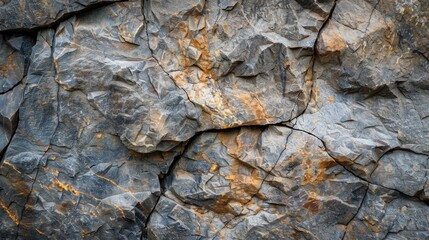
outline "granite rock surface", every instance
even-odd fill
[[[422,0],[192,0],[86,0],[0,0],[0,239],[386,239],[429,239],[429,2]]]

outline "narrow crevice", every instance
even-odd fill
[[[318,54],[317,49],[317,45],[319,41],[320,36],[322,32],[332,18],[335,8],[336,8],[337,0],[334,0],[333,5],[330,10],[329,14],[323,23],[317,34],[315,41],[313,45],[313,54],[310,63],[311,65],[307,70],[305,74],[305,79],[307,78],[308,74],[311,74],[311,82],[309,98],[307,103],[303,111],[295,117],[287,121],[292,123],[292,127],[294,127],[296,123],[296,121],[294,125],[293,121],[298,119],[301,116],[306,113],[307,110],[309,105],[312,100],[314,93],[313,89],[314,87],[314,82],[316,81],[315,77],[314,70],[315,65]]]
[[[57,124],[55,128],[50,137],[49,144],[47,148],[44,152],[41,158],[38,159],[38,163],[36,169],[36,173],[29,192],[27,196],[26,195],[26,200],[21,212],[20,218],[18,223],[17,230],[16,239],[20,238],[19,237],[19,231],[20,225],[26,209],[26,207],[30,199],[31,195],[33,191],[34,185],[36,183],[38,175],[40,170],[40,166],[41,162],[45,156],[49,151],[51,148],[52,143],[52,139],[56,132],[59,124],[59,87],[58,83],[55,82],[57,85],[56,100],[57,98],[57,112],[56,110],[57,118]],[[54,58],[55,42],[56,38],[55,33],[53,36],[51,50],[51,60],[53,64],[54,62]],[[56,76],[56,68],[54,63],[52,67],[53,74],[54,80]]]
[[[429,61],[429,57],[427,57],[424,53],[419,50],[413,50],[413,53],[415,53],[419,55],[424,58],[428,63]]]
[[[10,138],[8,142],[4,148],[0,151],[0,165],[2,164],[6,155],[7,150],[9,147],[13,139],[18,128],[19,122],[19,109],[16,114],[17,114],[16,119],[16,125],[12,130]]]
[[[140,239],[146,239],[147,231],[147,227],[150,221],[152,215],[156,210],[156,208],[160,199],[165,193],[168,189],[167,188],[167,182],[171,176],[172,173],[175,167],[184,154],[186,153],[194,140],[202,134],[203,133],[200,133],[195,135],[190,139],[187,142],[181,143],[185,145],[183,148],[182,152],[175,157],[174,156],[174,160],[171,163],[166,173],[159,176],[160,189],[160,193],[155,202],[154,206],[151,211],[148,215],[145,222]]]
[[[19,81],[7,90],[5,91],[0,93],[0,97],[2,95],[8,94],[6,93],[12,92],[15,88],[21,84],[23,79],[22,79]]]
[[[149,21],[145,13],[144,2],[144,0],[141,0],[143,20],[144,18],[145,31],[146,35],[148,48],[151,53],[152,57],[152,58],[166,75],[167,75],[176,87],[177,89],[181,89],[185,94],[189,102],[193,104],[196,107],[194,102],[192,101],[191,100],[187,92],[183,88],[179,87],[174,79],[170,74],[169,72],[165,70],[163,66],[155,56],[155,54],[151,47],[150,46],[150,39],[149,35],[148,28]]]
[[[365,32],[366,34],[371,23],[371,21],[373,14],[375,11],[381,0],[378,0],[374,7],[373,8],[370,14],[370,15],[367,26],[366,26],[364,34]]]
[[[400,147],[399,146],[397,147],[388,149],[388,150],[383,153],[382,154],[377,160],[377,163],[384,157],[388,154],[392,153],[396,151],[402,151],[418,155],[428,156],[429,158],[429,154],[425,153],[423,153],[417,152],[411,149]],[[369,175],[371,179],[373,173],[374,173],[377,168],[376,166]]]
[[[369,190],[369,184],[367,184],[367,188],[366,189],[363,197],[360,203],[355,215],[345,224],[345,230],[343,235],[341,239],[342,240],[344,240],[347,233],[347,229],[349,224],[356,218],[360,211],[363,206],[364,203],[367,196],[367,194]]]
[[[294,130],[303,132],[308,134],[318,139],[323,145],[325,149],[327,154],[339,165],[341,166],[348,172],[357,178],[358,178],[362,181],[366,182],[366,183],[374,185],[397,192],[403,195],[428,204],[427,201],[425,201],[421,199],[416,196],[413,196],[405,193],[397,189],[388,187],[375,183],[372,182],[360,176],[343,164],[331,154],[324,141],[314,134],[304,130],[291,127],[287,126],[284,126]]]

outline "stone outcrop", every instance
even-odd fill
[[[429,143],[429,34],[428,30],[429,2],[422,0],[325,0],[266,0],[196,0],[62,1],[0,0],[0,239],[429,239]]]

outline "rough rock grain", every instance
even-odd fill
[[[0,31],[9,30],[30,30],[54,24],[57,21],[74,13],[103,4],[121,1],[119,0],[0,0]]]
[[[265,129],[251,128],[244,128],[213,133],[204,133],[195,139],[174,168],[170,179],[167,183],[168,195],[159,202],[149,224],[149,239],[180,239],[180,236],[175,237],[174,232],[182,232],[182,236],[187,236],[191,239],[195,236],[220,239],[296,239],[316,237],[320,239],[340,239],[344,234],[346,225],[358,211],[368,184],[352,175],[327,154],[320,140],[304,132],[273,126]],[[196,216],[193,220],[190,216],[193,211]]]
[[[429,2],[424,0],[191,0],[70,1],[56,0],[0,0],[0,239],[330,239],[429,239],[429,30]]]

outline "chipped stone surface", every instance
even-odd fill
[[[344,239],[427,239],[429,236],[428,228],[429,222],[428,216],[429,210],[428,205],[417,200],[400,194],[394,191],[375,185],[370,185],[364,201],[360,210],[356,217],[349,223]]]
[[[312,60],[313,48],[319,30],[328,16],[332,1],[311,4],[282,1],[242,1],[240,5],[233,1],[206,1],[155,1],[145,1],[144,7],[150,48],[154,57],[177,85],[186,92],[190,100],[203,111],[199,121],[199,130],[226,128],[237,126],[276,123],[289,120],[302,113],[309,100],[311,81],[307,76]],[[285,15],[290,10],[290,14]]]
[[[9,30],[26,30],[43,27],[52,24],[61,19],[69,15],[82,10],[93,7],[97,5],[120,1],[121,0],[0,0],[0,31]]]
[[[427,38],[420,33],[409,36],[413,42],[404,40],[404,27],[420,29],[423,33],[426,27],[420,22],[427,18],[427,1],[418,1],[408,4],[402,1],[394,8],[386,1],[381,0],[377,3],[362,1],[338,0],[331,18],[321,33],[316,49],[320,54],[316,59],[314,70],[313,96],[306,113],[292,122],[293,126],[315,134],[325,142],[330,153],[349,167],[352,171],[368,180],[382,155],[391,149],[400,148],[422,154],[428,154],[428,121],[425,107],[429,102],[428,96],[429,62],[424,54]],[[397,23],[398,19],[408,15],[413,11],[414,20]],[[408,12],[401,8],[406,7]]]
[[[165,231],[170,228],[175,232],[182,230],[184,236],[200,236],[204,238],[229,239],[258,239],[262,238],[275,239],[310,238],[316,236],[323,239],[340,239],[344,234],[345,226],[357,212],[367,187],[367,183],[352,175],[327,154],[320,140],[304,132],[273,126],[263,130],[255,128],[244,128],[213,133],[204,133],[195,139],[174,168],[170,179],[167,183],[167,189],[174,197],[168,199],[169,195],[160,201],[149,224],[149,237],[155,239],[167,239],[169,235]],[[177,213],[173,209],[184,213],[174,218]],[[198,217],[188,219],[192,212]],[[201,223],[201,228],[192,227]],[[170,220],[171,216],[177,221]]]
[[[0,224],[0,239],[334,239],[429,239],[429,233],[429,121],[429,37],[427,29],[429,2],[422,0],[328,0],[324,1],[290,0],[200,0],[60,1],[0,0]]]
[[[12,35],[4,36],[0,34],[0,61],[0,143],[0,153],[4,152],[5,148],[9,143],[18,123],[18,110],[22,102],[25,85],[25,79],[26,71],[28,68],[33,41],[30,36],[22,35]]]

